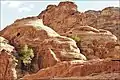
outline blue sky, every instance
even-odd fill
[[[42,11],[46,9],[47,5],[52,4],[56,4],[56,6],[59,2],[64,1],[66,0],[56,0],[50,1],[52,0],[40,1],[26,1],[28,0],[24,1],[13,1],[7,0],[5,1],[1,1],[1,8],[0,6],[1,10],[0,8],[1,12],[1,17],[0,30],[1,30],[8,25],[9,25],[15,21],[17,19],[18,19],[29,16],[36,16]],[[72,0],[68,0],[71,1],[75,2],[76,5],[77,3],[78,9],[81,12],[83,12],[87,10],[100,10],[106,7],[114,6],[115,7],[119,7],[119,0],[99,0],[101,1],[97,0],[98,1],[94,0],[90,1],[88,0],[78,0],[80,1],[76,0],[78,1]]]

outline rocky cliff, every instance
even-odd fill
[[[119,29],[120,23],[120,8],[116,7],[109,7],[104,9],[100,11],[96,11],[92,10],[86,11],[83,13],[78,11],[77,9],[77,5],[72,2],[62,2],[57,5],[48,5],[46,10],[45,10],[38,15],[38,19],[39,18],[43,19],[44,24],[50,27],[60,34],[65,36],[72,37],[70,36],[74,37],[77,36],[81,40],[76,43],[79,45],[77,45],[80,49],[82,53],[90,59],[95,58],[105,58],[109,56],[109,57],[120,58],[120,49],[117,49],[114,47],[117,46],[120,48],[120,45],[117,43],[115,42],[119,41],[120,37],[120,27]],[[108,30],[110,31],[107,31]]]
[[[67,32],[68,31],[72,28],[75,28],[77,26],[91,26],[98,29],[103,29],[111,31],[114,35],[118,37],[118,40],[120,40],[120,27],[119,29],[120,23],[120,8],[118,7],[108,7],[102,10],[98,11],[93,10],[89,10],[84,12],[79,12],[77,9],[77,5],[72,2],[62,2],[57,5],[48,5],[46,9],[38,15],[38,18],[42,18],[45,25],[46,25],[52,28],[57,32],[62,35],[62,34]]]
[[[60,80],[65,79],[120,79],[119,75],[120,73],[120,49],[119,38],[120,40],[119,34],[120,30],[119,25],[120,25],[119,18],[119,8],[108,7],[100,11],[94,11],[90,10],[83,13],[77,11],[77,5],[72,2],[61,2],[57,5],[49,5],[46,10],[45,10],[35,17],[29,17],[21,19],[16,20],[14,23],[8,26],[0,32],[0,45],[0,64],[2,64],[2,66],[0,66],[0,79],[8,79],[12,80],[17,78],[20,79],[20,78],[24,80],[43,79],[57,79],[59,78]],[[16,61],[14,59],[15,57],[18,61],[17,64],[19,65],[15,66],[12,62]],[[12,46],[8,45],[11,44]],[[15,71],[17,72],[12,72]]]

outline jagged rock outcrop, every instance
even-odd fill
[[[77,79],[81,79],[81,77],[85,77],[82,79],[87,79],[86,75],[87,76],[90,77],[92,75],[93,78],[91,79],[95,79],[95,76],[97,76],[96,78],[98,79],[107,78],[107,76],[101,76],[101,77],[99,76],[103,74],[106,75],[108,74],[109,77],[109,74],[115,73],[119,74],[120,72],[120,62],[118,61],[112,61],[109,59],[101,60],[103,59],[95,59],[97,60],[81,61],[80,60],[74,61],[67,61],[66,63],[66,61],[59,63],[52,67],[49,67],[45,69],[40,70],[40,71],[35,74],[23,76],[25,77],[22,79],[27,79],[31,80],[36,78],[37,79],[49,77],[48,78],[56,77],[55,78],[59,77],[57,78],[61,77],[59,78],[63,77],[66,78],[64,77],[68,77],[68,79],[71,79],[72,77],[74,78],[76,77]],[[120,77],[117,75],[116,79],[120,79]],[[87,78],[90,79],[92,78]]]
[[[77,11],[77,5],[72,2],[61,2],[57,5],[48,5],[47,9],[42,12],[38,15],[38,18],[42,18],[45,25],[49,26],[50,27],[60,34],[62,35],[62,34],[67,32],[68,31],[72,28],[78,26],[91,26],[98,29],[103,29],[111,31],[116,37],[117,35],[118,40],[120,40],[120,26],[119,28],[120,24],[120,8],[118,7],[108,7],[100,11],[89,10],[84,12],[84,13]]]
[[[8,42],[5,38],[1,37],[0,38],[0,80],[12,80],[17,79],[17,76],[15,68],[16,65],[15,58],[13,55],[12,50],[13,52],[14,47],[8,44]]]
[[[34,51],[34,54],[35,56],[32,61],[32,66],[33,72],[35,72],[42,68],[44,68],[49,67],[54,65],[58,62],[62,61],[77,60],[75,59],[81,60],[79,59],[86,60],[86,58],[85,56],[81,54],[79,49],[76,45],[76,42],[70,38],[65,37],[58,34],[50,28],[42,24],[42,20],[40,19],[35,18],[37,17],[31,17],[33,18],[28,18],[15,21],[12,25],[9,26],[0,33],[1,35],[2,36],[9,40],[11,44],[15,46],[18,51],[21,46],[26,45],[30,46]]]

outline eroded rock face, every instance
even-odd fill
[[[119,15],[120,9],[116,7],[110,7],[106,8],[101,11],[98,11],[90,10],[83,13],[78,12],[77,10],[77,6],[72,2],[61,2],[57,5],[59,6],[53,5],[48,6],[46,10],[45,10],[37,16],[39,17],[37,18],[42,18],[45,25],[49,26],[50,27],[60,34],[62,35],[69,36],[75,36],[77,35],[80,39],[80,41],[77,46],[81,49],[81,51],[87,58],[91,59],[100,58],[104,58],[108,57],[120,59],[120,49],[117,49],[115,47],[116,45],[120,48],[120,44],[116,44],[117,40],[119,40],[120,36],[120,27],[119,29],[120,23],[120,19],[119,21],[120,13]],[[117,38],[114,36],[115,34],[117,37]],[[107,29],[106,30],[102,30],[103,29]],[[112,33],[108,32],[111,31]],[[92,28],[93,27],[95,27],[95,28]],[[102,29],[100,30],[98,29]],[[108,30],[110,31],[107,31]]]
[[[79,40],[81,41],[76,42],[78,43],[78,47],[80,48],[82,53],[89,59],[103,58],[107,58],[120,59],[120,44],[117,43],[117,37],[115,36],[110,32],[106,30],[98,29],[92,28],[94,27],[86,26],[81,26],[79,27],[80,26],[73,28],[69,31],[65,33],[67,34],[64,35],[71,37],[72,36],[76,36],[81,39]],[[118,48],[115,48],[116,47]]]
[[[94,79],[96,78],[94,77],[98,75],[98,77],[96,77],[97,79],[101,79],[102,77],[99,76],[101,75],[104,73],[104,74],[103,78],[106,78],[107,76],[105,77],[105,73],[107,75],[107,74],[118,73],[119,75],[120,69],[120,62],[118,61],[112,61],[108,59],[103,60],[101,59],[95,59],[97,60],[81,61],[80,60],[74,61],[66,61],[59,63],[52,67],[49,67],[45,69],[40,70],[40,71],[35,74],[29,75],[24,76],[23,79],[31,79],[29,80],[35,79],[33,78],[39,79],[43,77],[49,77],[47,78],[58,77],[58,78],[61,77],[59,78],[64,77],[73,77],[73,78],[77,77],[77,79],[82,79],[78,77],[82,77],[83,75],[83,79],[86,79],[88,78],[86,77],[87,76],[89,77],[88,80],[89,79],[91,79],[90,77],[91,74],[92,76],[93,74],[92,78],[93,77],[92,79]],[[118,75],[117,78],[120,78]]]
[[[0,38],[0,80],[12,80],[17,79],[17,77],[15,68],[16,64],[15,61],[15,57],[14,57],[12,52],[14,48],[13,46],[9,45],[7,40],[5,38],[1,37]]]
[[[41,13],[38,17],[38,18],[42,18],[45,25],[49,25],[49,27],[50,27],[56,31],[60,34],[64,33],[70,29],[71,29],[72,26],[73,28],[74,23],[76,23],[79,18],[78,16],[75,16],[79,14],[79,12],[77,12],[77,6],[72,2],[60,2],[58,6],[54,5],[49,5],[46,10]]]
[[[86,20],[86,24],[88,24],[90,26],[94,27],[98,29],[103,29],[111,31],[118,39],[120,42],[120,32],[119,34],[120,30],[120,26],[119,28],[120,24],[120,8],[118,7],[108,7],[106,8],[101,11],[95,11],[97,12],[95,13],[99,15],[91,14],[90,12],[86,12],[85,14],[93,15],[97,17],[96,18],[92,17],[88,17],[88,19],[84,19],[85,22]],[[89,20],[94,21],[92,23],[88,23],[91,21],[87,21]],[[90,20],[92,19],[93,19],[95,20]]]
[[[1,36],[5,37],[7,39],[15,46],[18,51],[21,45],[23,45],[27,44],[29,46],[34,50],[35,55],[34,59],[33,59],[31,64],[33,64],[33,71],[35,72],[42,68],[44,68],[49,67],[54,65],[58,62],[68,60],[74,60],[79,59],[77,60],[83,59],[81,60],[86,60],[86,58],[85,56],[81,54],[79,49],[76,45],[76,42],[73,40],[69,38],[62,36],[61,36],[54,31],[50,28],[42,24],[42,20],[34,17],[35,18],[28,18],[20,20],[18,20],[14,23],[2,31],[1,32]]]
[[[119,33],[120,31],[118,26],[120,25],[119,20],[119,8],[111,8],[113,7],[106,8],[101,11],[95,11],[91,10],[84,12],[86,13],[81,13],[77,11],[77,6],[72,2],[61,2],[58,6],[54,5],[49,5],[46,10],[43,11],[39,16],[35,17],[31,17],[20,19],[16,21],[12,24],[6,27],[4,30],[0,31],[0,36],[4,36],[2,37],[0,37],[1,42],[3,46],[0,46],[0,79],[12,79],[10,80],[16,79],[16,74],[14,71],[13,73],[15,67],[13,62],[14,60],[11,54],[12,50],[13,52],[14,47],[4,43],[8,42],[7,39],[9,40],[10,44],[14,45],[18,52],[20,51],[21,46],[27,45],[34,50],[34,56],[35,56],[32,60],[30,67],[32,70],[29,74],[30,75],[19,74],[19,70],[18,72],[18,78],[26,79],[30,80],[37,79],[49,79],[55,77],[61,77],[59,78],[67,77],[71,77],[72,80],[73,78],[72,77],[76,77],[76,79],[120,79],[119,75],[120,73],[120,62],[116,60],[118,59],[119,61],[120,57],[120,44],[115,42],[117,42],[117,38],[112,34],[115,34],[119,39]],[[76,42],[72,39],[66,37],[71,37],[72,35],[72,37],[77,36],[77,45],[76,47]],[[94,59],[92,60],[85,61],[87,56],[88,59]],[[106,58],[104,59],[97,59],[99,58]],[[77,48],[80,47],[81,51]],[[107,58],[112,58],[110,59],[105,59]],[[60,35],[64,35],[65,36],[60,36]],[[42,21],[41,19],[43,19],[43,23]],[[55,33],[58,32],[59,34]],[[42,24],[44,23],[45,25]],[[88,26],[85,25],[90,25]],[[107,29],[105,30],[102,29]]]
[[[38,18],[42,18],[45,25],[49,26],[50,27],[60,34],[62,35],[62,34],[67,32],[68,31],[72,28],[75,28],[77,26],[87,26],[85,25],[91,26],[98,29],[103,29],[111,31],[116,37],[117,35],[118,40],[120,40],[120,26],[119,28],[120,24],[120,8],[118,7],[108,7],[100,11],[89,10],[84,12],[85,13],[78,12],[77,9],[77,5],[76,5],[72,2],[60,2],[57,6],[55,5],[48,5],[47,9],[43,11],[43,12],[38,15]]]

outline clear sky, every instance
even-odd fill
[[[40,0],[36,1],[32,1],[26,0],[22,1],[18,1],[4,0],[5,1],[0,1],[1,7],[0,6],[1,10],[0,8],[1,12],[0,29],[1,30],[8,25],[9,25],[15,21],[17,19],[18,19],[29,16],[36,16],[42,11],[46,9],[47,5],[52,4],[56,4],[56,5],[61,1],[66,1],[64,0],[48,0],[44,1]],[[78,8],[78,10],[81,12],[83,12],[87,10],[101,10],[105,8],[106,7],[119,7],[119,0],[68,0],[76,3],[74,4],[77,4]]]

